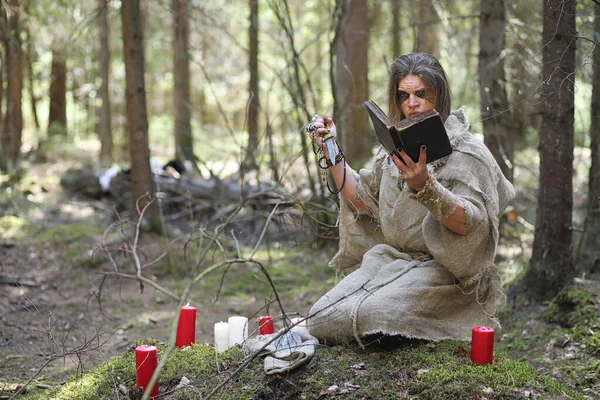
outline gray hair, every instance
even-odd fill
[[[449,115],[451,108],[451,93],[446,73],[436,58],[430,54],[426,53],[413,53],[403,55],[394,60],[391,66],[388,88],[388,96],[389,116],[392,121],[396,123],[405,118],[401,110],[401,102],[398,95],[398,84],[405,77],[409,75],[415,75],[420,77],[424,81],[428,95],[428,100],[432,102],[435,108],[441,116],[444,122]]]

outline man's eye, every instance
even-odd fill
[[[401,92],[398,94],[398,98],[402,101],[404,101],[408,99],[409,97],[408,93],[404,92]]]
[[[425,98],[426,94],[425,90],[419,90],[414,94],[420,98]]]

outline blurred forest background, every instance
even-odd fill
[[[355,168],[366,167],[378,146],[362,102],[371,99],[385,106],[389,64],[400,54],[419,51],[434,54],[448,73],[455,108],[465,105],[473,133],[488,145],[518,194],[505,216],[498,261],[507,282],[524,282],[530,299],[549,300],[575,278],[597,273],[600,255],[600,2],[595,0],[508,1],[442,0],[210,0],[3,0],[0,15],[1,54],[0,75],[0,232],[4,248],[19,247],[19,241],[81,218],[105,233],[96,238],[111,275],[153,286],[162,294],[184,302],[207,271],[252,261],[261,245],[280,250],[304,244],[329,256],[336,246],[338,200],[321,177],[305,126],[314,114],[333,115],[348,162]],[[164,251],[169,277],[190,276],[189,282],[170,291],[144,273],[155,261],[140,266],[136,248],[138,232],[155,232]],[[11,263],[0,261],[4,285],[23,285],[30,259]],[[171,244],[183,237],[196,244],[194,260],[171,253]],[[223,264],[212,265],[204,251],[228,253]],[[129,253],[130,266],[111,257],[118,252]],[[112,178],[102,187],[101,176]]]
[[[598,92],[596,37],[595,1],[563,2],[545,7],[527,2],[423,1],[409,4],[399,0],[307,1],[254,1],[209,5],[192,1],[135,1],[130,4],[117,1],[15,1],[3,1],[2,118],[1,164],[5,191],[10,193],[40,154],[52,153],[68,142],[92,150],[88,165],[96,175],[115,165],[131,169],[131,200],[158,190],[151,177],[150,156],[162,164],[176,159],[198,178],[217,179],[215,185],[194,194],[218,200],[223,178],[235,175],[240,185],[267,182],[281,187],[295,198],[325,206],[334,204],[320,179],[303,127],[315,113],[333,116],[339,127],[342,146],[355,168],[366,165],[376,146],[362,102],[370,98],[384,105],[388,67],[395,55],[422,50],[438,56],[449,75],[456,107],[466,104],[474,132],[489,145],[509,179],[515,181],[518,168],[532,176],[516,184],[519,197],[530,202],[516,203],[515,212],[535,226],[535,207],[525,206],[540,201],[539,243],[533,252],[534,268],[543,259],[552,261],[557,276],[544,278],[554,287],[563,275],[572,274],[570,253],[574,239],[577,260],[589,256],[599,224],[597,166],[598,124],[593,118]],[[312,213],[312,222],[333,224],[334,220]],[[541,185],[537,182],[539,153],[548,155],[540,166]],[[147,214],[151,223],[156,211],[154,205]],[[568,182],[574,165],[574,188]],[[242,186],[229,195],[244,194]],[[62,163],[74,161],[65,153]]]

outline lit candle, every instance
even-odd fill
[[[152,345],[141,345],[135,348],[136,356],[136,378],[137,386],[142,388],[145,391],[157,366],[157,348]],[[158,381],[151,390],[150,397],[158,397],[159,393]]]
[[[191,344],[195,343],[196,333],[196,308],[188,305],[182,307],[179,319],[176,340],[176,346],[180,348],[191,345]]]
[[[233,346],[237,344],[242,344],[248,336],[248,318],[241,316],[233,316],[228,318],[229,328],[229,345]]]
[[[226,322],[219,322],[214,324],[214,329],[215,345],[218,353],[221,353],[229,348],[229,324]]]
[[[263,316],[258,318],[260,334],[262,335],[271,334],[275,333],[274,332],[274,324],[273,317],[271,316]]]
[[[482,326],[472,328],[471,358],[471,362],[479,364],[492,364],[493,360],[494,340],[494,329],[490,327]]]

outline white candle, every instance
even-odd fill
[[[214,324],[215,345],[218,353],[220,353],[226,350],[230,347],[229,344],[229,334],[230,330],[228,322],[219,322]]]
[[[241,344],[247,339],[248,335],[248,318],[241,316],[233,316],[228,318],[229,328],[229,345],[233,346],[237,344]]]
[[[299,317],[297,318],[291,318],[291,323],[293,326],[291,330],[294,331],[298,330],[299,329],[306,329],[307,327],[306,317]]]

